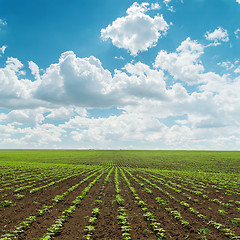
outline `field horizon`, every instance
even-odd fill
[[[33,162],[44,163],[66,164],[81,165],[79,164],[95,165],[103,165],[107,163],[110,165],[116,165],[120,163],[127,167],[135,166],[136,167],[156,168],[168,170],[186,170],[218,172],[229,172],[240,173],[240,151],[231,151],[187,150],[113,150],[83,149],[79,150],[71,149],[0,149],[0,162],[9,161],[35,163]]]

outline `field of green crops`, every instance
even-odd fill
[[[240,152],[234,151],[158,151],[134,151],[118,150],[120,151],[106,150],[99,151],[97,150],[85,150],[81,151],[75,150],[25,150],[2,150],[0,153],[0,160],[1,164],[7,163],[11,164],[11,162],[17,163],[26,162],[34,164],[40,163],[61,164],[82,165],[80,164],[89,165],[112,166],[119,165],[128,167],[147,168],[155,168],[165,170],[175,170],[213,172],[223,172],[240,174]]]
[[[19,239],[156,239],[240,239],[240,152],[202,151],[168,151],[84,150],[0,150],[0,240]]]

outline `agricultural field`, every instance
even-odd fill
[[[164,151],[84,150],[80,151],[66,150],[0,150],[0,240],[17,239],[25,240],[30,239],[41,240],[54,239],[58,240],[89,239],[126,239],[154,240],[161,239],[200,239],[240,239],[240,152],[194,151]]]

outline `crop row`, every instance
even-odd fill
[[[234,231],[227,227],[225,225],[218,222],[213,219],[209,219],[208,217],[197,210],[188,202],[183,201],[179,200],[170,193],[157,185],[157,184],[152,182],[148,179],[137,174],[137,176],[147,183],[148,184],[158,190],[171,200],[183,206],[185,210],[187,210],[195,215],[205,223],[207,221],[209,226],[210,225],[215,228],[220,232],[225,233],[223,234],[233,239],[239,239],[240,237],[235,234]],[[167,207],[168,203],[168,202],[163,200],[160,198],[156,198],[156,201],[162,205],[165,206],[165,209],[178,220],[180,221],[183,226],[186,225],[186,227],[189,223],[181,218],[181,214],[174,209]]]
[[[62,213],[55,221],[53,225],[48,228],[48,232],[41,238],[38,240],[45,240],[52,239],[54,238],[56,234],[60,232],[67,217],[74,213],[78,205],[80,204],[82,200],[87,194],[92,187],[104,173],[105,172],[101,172],[97,177],[92,180],[89,184],[82,192],[82,193],[73,200],[71,206],[67,209],[63,211],[62,212]]]
[[[156,218],[153,213],[149,211],[146,204],[139,196],[136,191],[132,186],[129,180],[122,169],[120,169],[120,171],[123,177],[135,200],[135,202],[141,209],[143,213],[144,218],[148,221],[153,231],[159,239],[165,239],[165,231],[161,226],[161,225],[156,219]]]
[[[102,200],[103,194],[105,187],[106,184],[109,180],[109,178],[114,168],[111,168],[108,172],[108,173],[101,188],[99,195],[97,199],[96,201],[95,199],[95,205],[91,212],[91,216],[90,216],[88,221],[88,225],[84,227],[85,234],[84,237],[85,239],[89,240],[93,239],[95,228],[96,222],[98,218],[101,213],[100,211]]]
[[[37,219],[35,218],[47,212],[50,212],[53,207],[57,204],[62,201],[64,197],[66,197],[69,193],[73,191],[82,184],[87,181],[98,173],[100,171],[98,171],[91,174],[90,174],[78,183],[73,186],[69,188],[63,193],[60,195],[54,196],[56,197],[52,199],[52,204],[50,205],[45,205],[45,204],[39,209],[37,209],[38,213],[38,214],[34,216],[30,216],[26,218],[27,219],[20,223],[14,228],[14,229],[10,231],[10,233],[2,235],[0,239],[0,240],[5,239],[10,239],[15,237],[21,233],[24,232],[24,229],[31,224],[33,224],[31,223]],[[19,230],[19,226],[23,226],[25,227],[21,227]],[[31,221],[28,220],[30,217],[31,219]],[[27,225],[26,222],[26,221],[27,221]],[[24,224],[22,223],[25,222]]]
[[[211,198],[206,194],[210,193],[202,189],[197,189],[196,191],[196,187],[194,190],[181,185],[179,183],[177,184],[169,180],[166,181],[164,178],[155,176],[155,175],[148,173],[147,173],[151,178],[152,179],[156,179],[159,183],[167,188],[168,188],[179,194],[180,194],[189,200],[192,201],[199,202],[198,197],[201,197],[202,199],[210,201],[215,203],[220,206],[230,209],[235,205],[235,208],[238,208],[238,201],[230,200],[228,201],[230,202],[224,202],[223,197],[219,198]],[[197,198],[192,199],[192,198],[189,194],[185,193],[188,192],[197,197]]]
[[[114,176],[115,183],[116,201],[118,204],[118,211],[119,215],[117,217],[121,226],[122,238],[124,240],[130,240],[131,238],[130,230],[131,230],[130,224],[129,224],[127,211],[124,206],[124,200],[121,194],[121,190],[119,186],[120,185],[118,173],[118,168],[115,168],[115,178]]]

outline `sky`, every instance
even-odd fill
[[[119,0],[34,0],[0,0],[0,148],[5,149],[49,149],[172,149],[195,150],[240,150],[240,0],[167,0],[141,1]]]

